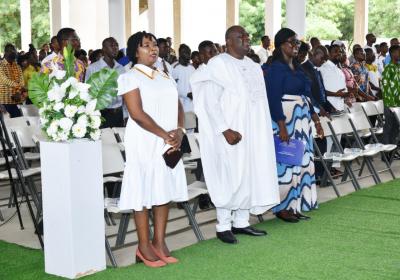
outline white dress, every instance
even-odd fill
[[[127,125],[124,139],[126,156],[126,161],[119,205],[120,210],[132,209],[140,212],[144,207],[149,209],[155,205],[162,205],[172,201],[187,201],[187,188],[186,177],[182,160],[177,165],[173,170],[166,165],[162,156],[165,146],[163,139],[143,129],[133,120],[129,118]],[[133,68],[118,78],[118,95],[122,95],[138,88],[141,96],[143,109],[158,125],[167,131],[173,130],[177,128],[178,115],[178,93],[173,79],[144,65],[138,64]]]

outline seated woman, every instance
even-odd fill
[[[310,104],[311,90],[311,82],[306,76],[294,59],[297,56],[300,43],[295,32],[287,28],[283,28],[275,35],[275,49],[273,55],[273,61],[266,76],[266,81],[267,93],[273,124],[274,134],[279,135],[280,141],[288,141],[292,139],[300,140],[305,144],[305,148],[301,166],[290,165],[277,162],[278,174],[278,178],[282,200],[280,204],[273,209],[277,217],[287,222],[297,222],[301,219],[310,219],[301,213],[301,211],[308,211],[317,208],[317,199],[313,153],[313,147],[311,123],[311,116],[315,124],[318,135],[323,138],[323,130],[320,123],[318,115],[314,112],[313,108]]]
[[[175,263],[179,260],[172,257],[165,242],[165,235],[170,201],[184,201],[188,200],[186,178],[182,160],[173,168],[168,167],[163,158],[164,152],[171,146],[175,150],[179,149],[183,135],[184,113],[178,97],[178,93],[173,79],[153,66],[158,57],[158,50],[156,38],[151,33],[139,32],[129,38],[128,43],[127,54],[133,66],[129,71],[121,75],[118,80],[118,94],[123,95],[130,117],[127,124],[125,137],[126,165],[123,179],[119,206],[121,210],[133,209],[139,243],[136,253],[136,261],[143,261],[147,266],[154,267],[164,266],[168,263]],[[154,237],[150,241],[149,232],[149,218],[148,209],[152,209],[154,217]]]

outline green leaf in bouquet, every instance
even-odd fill
[[[66,72],[66,78],[73,77],[75,76],[75,62],[74,49],[73,49],[71,44],[69,44],[63,49],[64,63],[64,68]]]
[[[33,104],[39,108],[41,108],[42,107],[44,102],[48,100],[47,93],[49,89],[50,82],[49,77],[47,74],[39,73],[34,73],[28,84],[28,91],[29,97]]]
[[[93,98],[97,99],[96,110],[101,110],[107,107],[113,100],[117,95],[117,82],[118,74],[115,70],[104,68],[103,69],[91,75],[87,83],[91,85],[90,90],[89,88],[89,93]]]

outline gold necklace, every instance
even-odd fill
[[[153,80],[155,78],[154,75],[148,75],[147,73],[137,67],[132,67],[149,78]],[[153,73],[155,72],[159,73],[162,77],[169,79],[169,76],[162,72],[161,72],[157,69],[151,71],[154,71],[151,73],[155,74]]]

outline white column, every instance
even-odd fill
[[[109,0],[109,33],[111,37],[114,37],[121,46],[125,44],[126,43],[125,30],[125,0]]]
[[[240,24],[239,23],[239,0],[226,0],[226,28],[228,28],[231,26]]]
[[[188,44],[192,50],[197,50],[199,43],[204,40],[210,40],[216,43],[225,44],[225,36],[227,21],[226,23],[227,15],[227,8],[226,1],[204,0],[200,1],[186,0],[181,0],[181,22],[182,38],[181,36],[182,43]]]
[[[51,35],[56,35],[59,30],[64,27],[70,27],[75,29],[81,40],[81,47],[86,50],[91,49],[101,48],[102,40],[110,36],[109,31],[109,9],[108,0],[87,0],[83,1],[79,0],[50,0]]]
[[[140,30],[140,17],[139,0],[125,0],[125,42],[119,42],[120,48],[125,47],[126,47],[126,42],[130,36]]]
[[[281,28],[281,7],[282,3],[281,0],[265,0],[265,35],[268,35],[271,40],[272,42],[273,40],[275,35]]]
[[[368,31],[368,0],[355,0],[354,21],[354,43],[356,43],[361,44],[363,47],[366,41],[365,37]]]
[[[31,42],[31,5],[30,0],[20,0],[20,11],[21,31],[21,49],[26,50],[28,50],[29,46]]]
[[[148,0],[148,7],[149,27],[149,31],[154,34],[157,38],[160,37],[172,37],[173,35],[174,24],[173,13],[173,0]]]
[[[181,43],[181,35],[182,31],[181,26],[181,0],[173,0],[173,16],[174,14],[173,21],[173,32],[174,30],[173,37],[173,48],[176,50],[178,50],[179,46]]]
[[[295,31],[300,39],[304,39],[305,35],[306,25],[306,0],[286,0],[286,13],[287,27]]]

